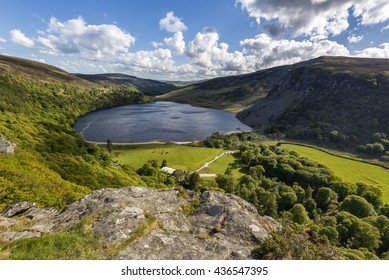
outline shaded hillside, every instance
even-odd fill
[[[153,80],[148,79],[144,79],[133,76],[122,74],[112,73],[114,74],[97,74],[93,75],[83,74],[74,74],[78,77],[86,80],[91,82],[106,86],[119,85],[129,85],[129,84],[134,86],[143,93],[147,95],[152,95],[150,96],[159,95],[171,91],[178,89],[178,87],[170,83]]]
[[[375,59],[340,57],[321,57],[302,64],[295,64],[289,72],[284,73],[282,77],[273,87],[266,98],[259,101],[250,108],[238,114],[238,118],[246,124],[266,133],[282,133],[287,137],[308,140],[312,140],[324,143],[332,142],[340,146],[354,146],[372,141],[373,134],[382,133],[389,134],[389,59]],[[382,139],[386,139],[386,135],[382,134]]]
[[[192,105],[214,108],[235,112],[240,111],[248,107],[256,101],[265,97],[274,84],[289,68],[289,66],[281,66],[248,74],[233,76],[216,78],[204,82],[200,82],[176,91],[168,93],[158,98],[166,100],[183,103],[188,103]]]

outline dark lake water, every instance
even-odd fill
[[[108,138],[115,143],[130,143],[160,141],[163,142],[184,142],[204,139],[215,132],[223,133],[227,133],[240,130],[249,132],[251,128],[243,124],[231,113],[219,110],[197,107],[186,104],[181,104],[170,102],[154,102],[156,103],[134,104],[99,110],[90,113],[80,118],[74,125],[74,129],[83,135],[87,141],[106,142]]]

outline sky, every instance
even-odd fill
[[[35,60],[56,66],[72,73],[123,73],[140,77],[162,80],[196,80],[247,73],[275,66],[295,63],[324,55],[389,58],[389,0],[130,0],[77,0],[24,1],[16,0],[0,0],[0,53]]]

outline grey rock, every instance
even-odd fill
[[[9,154],[13,154],[16,146],[16,144],[9,141],[5,139],[0,135],[0,153]]]
[[[18,232],[4,232],[0,233],[0,240],[3,242],[9,242],[17,240],[22,239],[37,237],[41,237],[41,233],[40,232],[28,231],[20,231]]]
[[[12,217],[23,213],[32,208],[36,206],[35,203],[27,202],[21,202],[19,203],[10,205],[5,208],[1,214],[2,216],[7,217]]]
[[[0,230],[22,216],[29,221],[29,225],[20,232],[6,231],[0,234],[0,238],[6,242],[22,238],[38,237],[44,234],[65,231],[78,224],[85,218],[89,217],[87,226],[109,246],[119,246],[120,250],[113,258],[118,259],[248,259],[252,249],[269,237],[271,232],[280,226],[276,221],[269,217],[262,217],[258,215],[255,207],[237,196],[213,191],[206,191],[199,197],[195,193],[188,191],[186,195],[182,195],[176,189],[151,189],[140,187],[128,187],[117,189],[103,189],[94,191],[78,201],[71,204],[59,213],[54,209],[42,209],[26,204],[22,213],[11,207],[0,216]],[[198,205],[194,211],[184,211],[185,207]],[[15,216],[11,219],[5,215]],[[18,216],[12,214],[19,212]]]

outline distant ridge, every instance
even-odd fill
[[[23,76],[35,79],[76,84],[79,86],[88,87],[94,87],[95,85],[63,70],[54,66],[39,62],[5,55],[0,55],[0,72],[6,71],[14,74]]]
[[[117,73],[97,74],[81,74],[77,73],[76,76],[91,82],[106,86],[119,85],[131,84],[138,88],[142,93],[149,95],[159,95],[171,91],[178,89],[178,87],[172,84],[165,82],[158,81],[149,79],[144,79],[129,75]]]

